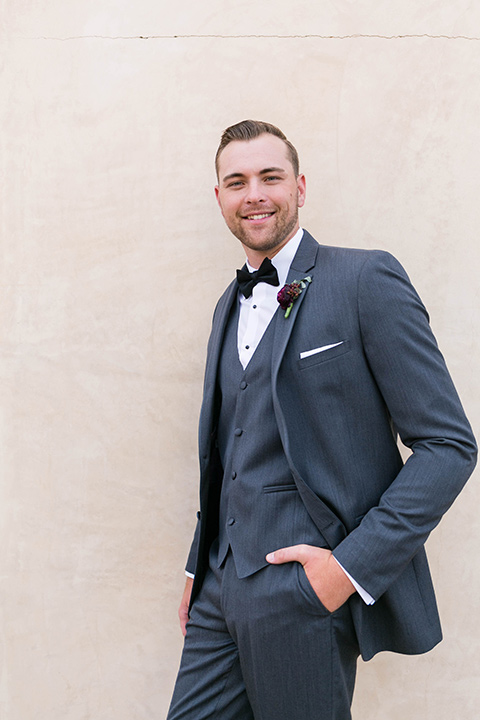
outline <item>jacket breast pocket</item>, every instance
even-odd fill
[[[350,340],[344,340],[325,347],[326,348],[320,347],[311,351],[306,350],[303,354],[307,356],[299,358],[297,362],[299,369],[303,369],[331,360],[347,353],[350,351]]]
[[[263,492],[268,494],[269,493],[274,493],[292,491],[297,491],[297,487],[296,484],[276,484],[263,487]]]

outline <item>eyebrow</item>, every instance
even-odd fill
[[[285,174],[287,172],[283,168],[277,167],[271,167],[263,169],[258,173],[261,175],[268,174],[274,172]],[[231,179],[244,177],[244,173],[236,172],[237,173],[232,173],[225,176],[222,180],[223,183]]]

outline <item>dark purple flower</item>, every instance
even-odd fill
[[[310,283],[312,278],[307,277],[300,281],[294,281],[290,284],[286,284],[277,294],[277,299],[282,309],[285,310],[285,318],[288,318],[289,315],[294,302],[299,296],[305,287],[307,282]]]
[[[301,292],[300,286],[298,282],[293,282],[292,284],[287,284],[279,291],[277,295],[277,299],[280,305],[283,310],[287,310],[290,305],[297,299]]]

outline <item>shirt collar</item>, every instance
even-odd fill
[[[277,270],[279,281],[279,286],[284,287],[288,273],[303,236],[304,232],[303,228],[300,228],[295,234],[275,256],[271,260],[272,263]],[[247,259],[246,265],[247,264],[248,271],[253,272],[254,268],[250,266]]]

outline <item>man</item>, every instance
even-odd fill
[[[299,226],[298,210],[305,202],[305,177],[299,173],[297,152],[279,129],[266,123],[244,121],[225,130],[217,154],[217,200],[229,230],[241,241],[248,261],[216,306],[208,351],[199,439],[201,479],[198,525],[187,565],[188,578],[179,613],[186,643],[168,718],[172,720],[348,720],[358,654],[367,660],[382,649],[408,653],[425,653],[441,640],[441,630],[423,544],[473,471],[476,455],[475,440],[429,326],[427,313],[399,263],[388,253],[321,246]],[[396,434],[413,453],[403,465],[397,447]]]

